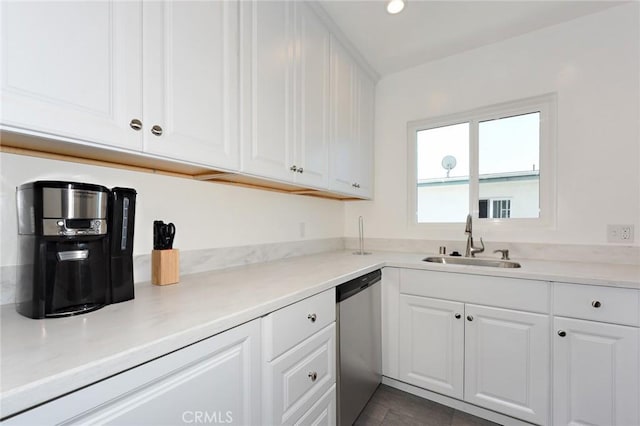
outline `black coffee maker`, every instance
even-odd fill
[[[134,299],[133,270],[133,244],[136,191],[128,188],[114,188],[110,190],[103,186],[84,183],[57,181],[36,181],[17,187],[18,233],[18,276],[16,298],[16,308],[19,313],[31,318],[60,317],[90,312],[111,303]]]

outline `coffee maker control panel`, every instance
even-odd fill
[[[43,235],[48,236],[78,236],[105,235],[107,232],[107,220],[103,219],[43,219]]]

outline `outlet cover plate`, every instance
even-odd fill
[[[614,243],[633,243],[634,239],[634,225],[619,225],[611,224],[607,226],[607,242]]]

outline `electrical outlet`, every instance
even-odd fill
[[[621,234],[621,240],[625,242],[633,242],[634,234],[634,230],[633,225],[622,225],[621,227],[621,231],[620,236]]]
[[[634,225],[607,225],[607,241],[614,243],[632,243],[634,240]]]

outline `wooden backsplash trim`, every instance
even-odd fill
[[[130,171],[150,173],[190,179],[194,179],[191,175],[159,169],[148,168],[144,167],[87,158],[67,155],[10,146],[3,145],[0,145],[0,152],[12,154],[28,156],[54,160],[70,162],[105,167],[121,169]]]
[[[357,198],[342,196],[312,189],[296,188],[287,189],[276,186],[279,184],[255,178],[252,182],[246,182],[246,177],[232,173],[224,172],[217,172],[213,171],[204,175],[200,174],[193,175],[157,168],[151,168],[84,157],[67,155],[2,144],[0,147],[0,152],[11,154],[84,164],[95,166],[106,167],[138,172],[149,173],[194,180],[203,181],[260,190],[306,196],[343,201],[350,200],[357,200]],[[238,180],[233,180],[235,176]]]

